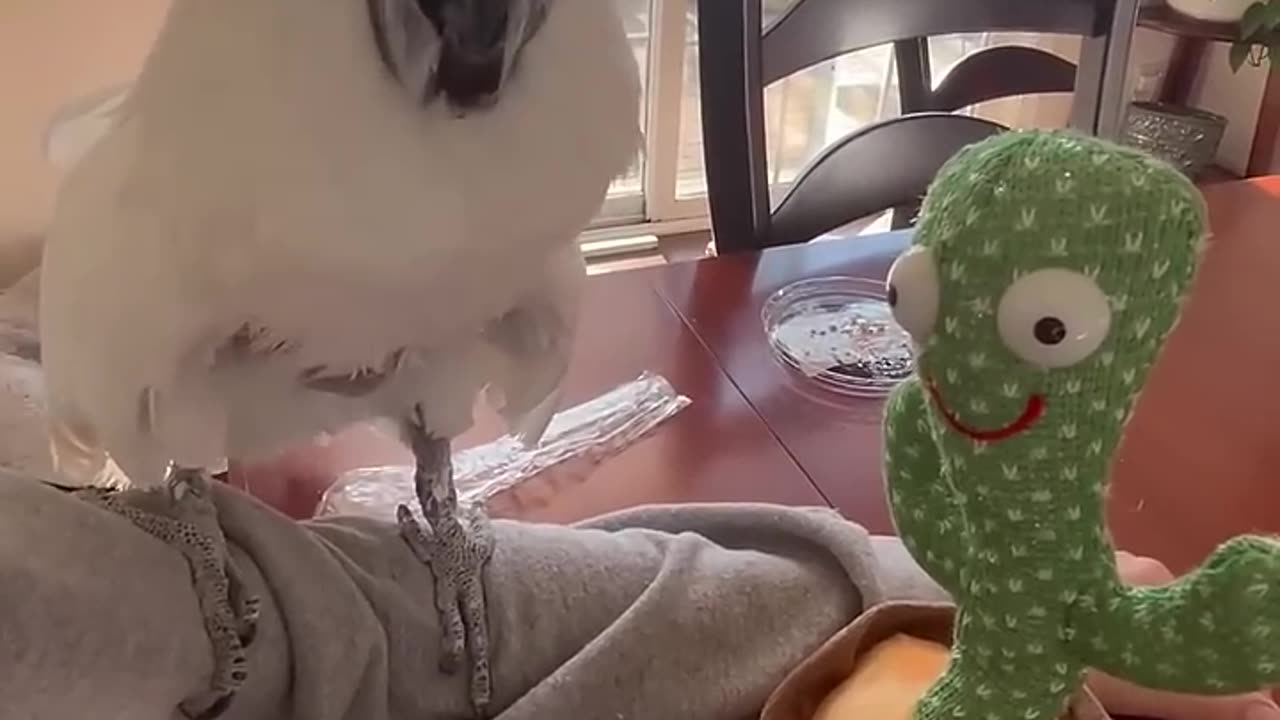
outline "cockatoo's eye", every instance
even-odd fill
[[[1061,368],[1074,365],[1086,359],[1101,346],[1110,329],[1111,313],[1108,297],[1090,276],[1064,269],[1051,268],[1033,272],[1018,279],[1007,290],[1000,301],[997,312],[997,324],[1000,337],[1009,350],[1026,362],[1041,368]]]
[[[896,260],[889,272],[886,289],[888,302],[891,307],[895,319],[918,343],[923,344],[931,333],[937,318],[940,295],[939,278],[932,252],[924,246],[913,246]]]

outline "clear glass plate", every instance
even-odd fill
[[[804,280],[782,288],[767,301],[762,313],[765,332],[774,355],[787,368],[830,391],[858,397],[883,397],[914,371],[914,351],[910,336],[894,321],[882,280],[837,276]]]

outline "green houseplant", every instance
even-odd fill
[[[1245,12],[1241,20],[1239,37],[1233,44],[1230,50],[1230,63],[1233,71],[1237,71],[1247,63],[1256,67],[1268,62],[1275,51],[1280,53],[1280,0],[1256,0]]]

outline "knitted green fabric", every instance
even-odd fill
[[[1010,132],[965,149],[943,169],[927,197],[915,244],[896,264],[889,277],[894,314],[920,345],[917,374],[892,395],[886,416],[887,476],[895,522],[913,556],[955,597],[960,608],[949,669],[917,707],[916,719],[1053,720],[1062,714],[1090,666],[1149,687],[1206,694],[1246,692],[1280,681],[1280,543],[1246,536],[1224,543],[1198,571],[1165,588],[1132,589],[1119,582],[1102,509],[1109,462],[1141,386],[1176,318],[1194,273],[1206,231],[1203,204],[1195,188],[1172,168],[1135,152],[1066,132]]]

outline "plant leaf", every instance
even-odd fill
[[[1232,44],[1229,55],[1229,61],[1233,72],[1238,72],[1248,59],[1250,53],[1252,48],[1252,44],[1245,42],[1237,42]]]
[[[1252,38],[1262,30],[1266,25],[1274,6],[1261,2],[1256,2],[1247,8],[1242,18],[1240,28],[1240,38],[1245,39]]]
[[[1270,0],[1267,6],[1263,25],[1267,31],[1273,31],[1280,27],[1280,0]]]

